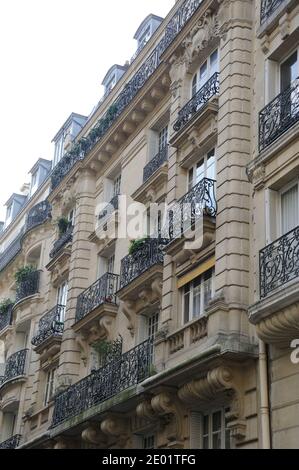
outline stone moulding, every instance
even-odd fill
[[[256,326],[257,335],[258,335],[260,339],[269,344],[274,344],[279,347],[284,348],[289,347],[292,341],[293,340],[299,338],[299,303],[297,302],[292,305],[283,309],[267,318],[261,320]]]

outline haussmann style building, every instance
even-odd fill
[[[298,0],[177,0],[165,19],[150,13],[136,31],[137,51],[125,65],[114,64],[103,79],[105,94],[89,117],[72,113],[53,139],[55,150],[53,161],[40,158],[30,171],[30,182],[6,201],[6,219],[0,226],[0,448],[35,449],[93,448],[104,449],[135,449],[299,448],[299,366],[295,348],[299,345],[299,9]],[[144,207],[144,221],[151,222],[150,206],[168,204],[166,220],[160,210],[152,236],[134,239],[116,232],[127,217],[122,200]],[[194,238],[187,243],[187,232]]]

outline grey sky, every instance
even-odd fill
[[[150,12],[164,17],[174,4],[174,0],[117,0],[105,2],[101,0],[14,0],[1,0],[0,5],[0,32],[1,54],[0,96],[1,108],[0,126],[1,132],[0,203],[0,221],[4,218],[4,204],[13,192],[18,192],[22,184],[29,180],[28,171],[39,157],[52,159],[53,154],[52,139],[70,113],[75,112],[88,115],[102,94],[101,81],[110,66],[116,63],[123,64],[133,55],[135,48],[134,33],[141,22]]]

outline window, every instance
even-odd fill
[[[148,334],[148,338],[150,339],[154,338],[158,330],[159,322],[159,313],[157,312],[148,317],[147,322]]]
[[[168,126],[165,126],[159,133],[159,151],[163,150],[167,145],[168,143]]]
[[[38,186],[38,170],[36,171],[32,174],[31,183],[30,193],[31,195],[37,190]]]
[[[113,197],[120,195],[121,181],[121,175],[119,175],[114,179],[113,186]]]
[[[144,47],[150,38],[151,36],[151,27],[149,24],[144,31],[143,31],[138,40],[138,47],[140,48]]]
[[[195,186],[204,178],[215,179],[216,168],[215,149],[213,149],[199,161],[190,167],[188,173],[188,192]]]
[[[281,192],[281,231],[282,235],[287,233],[297,226],[299,225],[299,215],[298,208],[299,210],[298,197],[298,183],[296,183]]]
[[[114,87],[116,84],[116,76],[114,73],[111,78],[109,80],[106,85],[106,88],[105,93],[109,93]]]
[[[7,207],[6,218],[6,222],[9,222],[11,220],[12,214],[12,203],[11,205]]]
[[[107,272],[113,274],[114,274],[115,257],[115,254],[111,255],[111,256],[107,258]]]
[[[188,323],[190,321],[203,315],[206,307],[208,303],[213,296],[214,273],[214,269],[210,269],[203,274],[184,286],[183,289],[183,309],[184,323]]]
[[[225,419],[225,412],[229,410],[222,409],[203,416],[202,425],[202,449],[230,449],[230,433],[227,427],[227,423]]]
[[[299,74],[298,67],[298,53],[297,51],[291,55],[288,59],[281,64],[280,69],[280,85],[281,91],[282,91],[289,87],[293,81],[297,78]]]
[[[59,286],[57,293],[57,304],[61,306],[62,307],[64,307],[59,310],[60,314],[60,316],[59,321],[63,323],[64,322],[65,312],[65,308],[67,303],[68,287],[68,282],[66,281]]]
[[[54,166],[58,165],[57,164],[61,159],[63,154],[64,140],[64,136],[61,136],[59,140],[55,143],[54,161]]]
[[[46,383],[44,401],[44,405],[46,406],[49,402],[53,396],[55,391],[56,385],[56,379],[57,371],[57,367],[52,369],[47,373],[46,379]]]
[[[202,87],[215,73],[219,71],[219,65],[218,50],[215,50],[209,57],[200,67],[198,71],[195,74],[192,81],[191,92],[192,98]]]
[[[75,224],[75,209],[71,209],[73,210],[69,210],[71,211],[69,212],[67,217],[71,225],[74,226]]]
[[[155,436],[153,435],[147,435],[143,437],[143,443],[142,448],[145,449],[154,449],[155,447]]]

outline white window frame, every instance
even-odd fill
[[[73,207],[69,212],[67,216],[67,218],[73,227],[75,224],[75,220],[76,214],[75,207]]]
[[[138,48],[141,48],[145,46],[150,39],[152,35],[152,28],[151,24],[148,24],[143,30],[138,39]]]
[[[299,76],[299,47],[292,49],[292,51],[278,61],[268,59],[265,63],[265,105],[269,104],[268,103],[282,92],[281,87],[281,78],[282,80],[281,72],[281,68],[284,62],[286,62],[297,50],[297,76]]]
[[[202,62],[194,74],[191,81],[191,91],[190,89],[191,98],[201,89],[214,74],[214,73],[219,72],[219,48],[215,48],[211,54]],[[200,75],[201,74],[201,70],[206,63],[207,67],[207,75],[206,79],[202,84]],[[213,53],[217,52],[217,63],[216,70],[212,69],[211,64],[211,57],[215,54]]]
[[[204,278],[206,274],[210,271],[212,271],[211,282],[211,300],[215,294],[215,269],[211,268],[203,273],[199,276],[183,286],[180,290],[181,291],[182,307],[182,325],[186,325],[191,322],[195,320],[203,317],[205,313],[204,296],[204,287],[206,282]],[[199,277],[201,278],[200,289],[200,315],[194,315],[193,309],[194,289],[194,283]],[[185,298],[188,294],[189,298],[189,310],[188,321],[185,321]],[[190,290],[186,293],[187,286],[190,286]]]
[[[204,161],[204,167],[203,178],[207,178],[207,171],[209,167],[208,166],[208,160],[212,153],[214,154],[214,180],[216,177],[216,148],[214,147],[202,156],[194,163],[187,169],[187,192],[188,192],[198,184],[201,180],[196,181],[196,175],[197,165],[202,161]],[[192,186],[190,183],[190,173],[192,169],[193,171],[193,177]]]
[[[115,253],[112,254],[106,258],[106,265],[107,273],[114,274],[115,264]]]
[[[219,433],[213,432],[212,428],[213,422],[213,415],[217,413],[221,412],[221,426],[220,430],[221,434],[221,449],[226,449],[226,433],[228,429],[227,429],[225,416],[226,412],[226,408],[220,408],[214,410],[209,413],[203,413],[201,423],[202,421],[201,430],[201,447],[202,449],[206,449],[204,446],[204,438],[208,436],[208,449],[214,449],[213,446],[213,435]],[[209,425],[208,434],[204,434],[204,421],[205,417],[208,417],[209,423]]]
[[[44,406],[48,405],[55,392],[55,390],[57,382],[57,374],[58,366],[55,367],[50,369],[46,374],[45,390],[44,395]]]
[[[122,177],[120,172],[113,180],[113,193],[112,197],[115,197],[121,194],[121,183]]]
[[[64,322],[66,306],[67,305],[68,293],[68,281],[63,281],[65,282],[61,283],[57,290],[57,304],[65,308],[60,309],[60,317],[59,321],[62,323]]]
[[[159,132],[158,139],[158,147],[159,151],[163,150],[168,144],[168,123],[166,126],[162,128]]]

